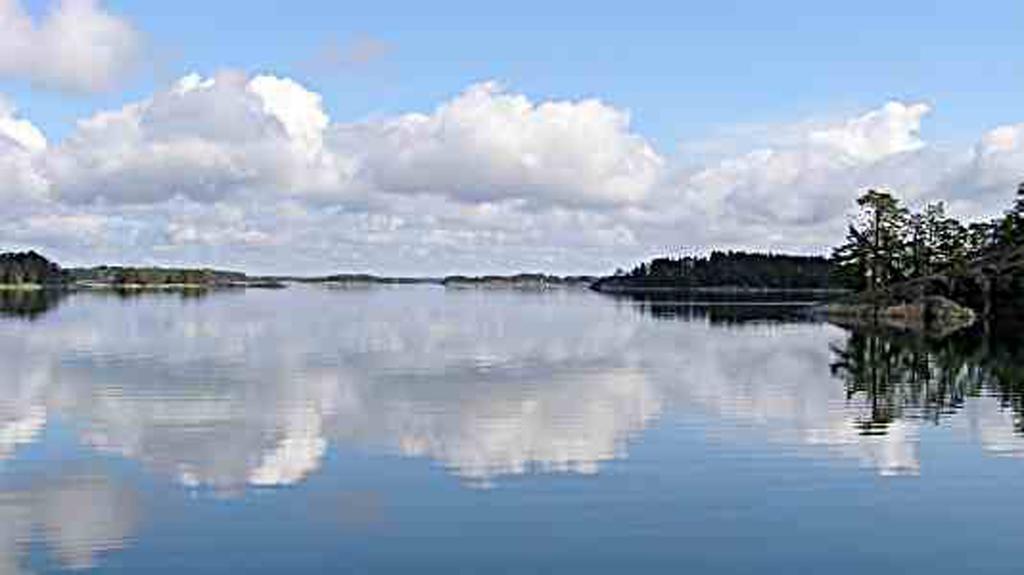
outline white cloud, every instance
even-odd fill
[[[17,116],[17,109],[0,93],[0,199],[9,200],[37,199],[46,196],[49,190],[49,182],[38,170],[35,164],[36,158],[47,150],[47,140],[41,131],[30,122]]]
[[[645,206],[652,221],[677,228],[683,221],[697,244],[777,250],[823,250],[842,237],[846,217],[856,197],[866,187],[892,187],[903,197],[912,200],[931,193],[951,169],[961,169],[944,155],[934,151],[918,136],[922,120],[930,109],[927,105],[892,102],[851,119],[823,125],[804,122],[775,127],[776,139],[762,137],[759,148],[729,156],[706,158],[698,165],[684,160],[654,201]],[[717,146],[701,145],[705,149]]]
[[[963,162],[963,168],[951,174],[943,186],[943,191],[966,211],[982,215],[991,214],[993,206],[999,209],[1008,207],[1012,192],[1024,178],[1024,124],[1000,126],[986,133],[967,155],[967,160]]]
[[[346,170],[322,150],[322,134],[328,121],[319,96],[286,79],[260,75],[251,79],[236,72],[223,72],[209,79],[190,74],[177,82],[170,90],[112,112],[103,112],[80,122],[77,130],[48,155],[46,167],[59,195],[67,201],[85,203],[99,200],[116,204],[156,203],[180,196],[211,203],[238,193],[267,191],[282,195],[312,193],[324,187],[342,193]]]
[[[410,114],[387,120],[342,128],[336,135],[341,148],[361,157],[364,171],[375,188],[394,193],[431,193],[469,201],[489,201],[516,198],[540,204],[559,203],[572,205],[627,204],[643,199],[661,176],[662,159],[642,137],[631,132],[629,114],[596,100],[533,102],[522,95],[508,93],[495,83],[476,84],[429,115]]]
[[[262,101],[264,112],[276,118],[283,126],[285,131],[295,144],[304,147],[307,153],[316,154],[322,150],[324,132],[329,124],[329,119],[322,107],[322,96],[310,91],[291,79],[263,75],[255,77],[249,82],[247,89],[258,96]]]
[[[173,263],[218,264],[270,272],[321,272],[350,269],[397,273],[477,272],[528,270],[603,273],[644,256],[684,248],[722,247],[822,252],[841,238],[854,199],[865,187],[890,187],[912,201],[945,197],[959,214],[992,214],[1007,205],[1024,159],[1020,126],[1006,125],[984,135],[973,149],[952,152],[924,141],[919,132],[931,109],[927,104],[895,102],[833,122],[798,121],[755,134],[752,147],[737,146],[744,132],[696,149],[706,153],[665,159],[631,127],[629,113],[597,100],[535,101],[491,83],[476,84],[430,111],[349,123],[330,119],[319,94],[289,78],[225,71],[207,78],[193,73],[150,97],[82,119],[67,137],[52,143],[9,105],[0,105],[0,174],[4,197],[32,202],[7,202],[1,209],[10,218],[0,229],[0,238],[26,244],[38,238],[54,255]],[[47,234],[40,215],[54,215],[73,224]],[[91,239],[88,253],[68,238],[84,226]]]
[[[0,95],[0,142],[5,140],[10,144],[15,145],[28,152],[39,152],[45,150],[47,146],[47,140],[44,134],[29,121],[15,117],[17,110],[7,99]]]
[[[535,206],[617,206],[641,201],[663,175],[662,160],[643,138],[629,131],[629,115],[595,100],[533,103],[524,96],[507,93],[492,83],[475,85],[430,115],[410,114],[391,119],[354,124],[331,124],[320,96],[290,79],[264,75],[249,78],[236,72],[223,72],[212,78],[187,75],[166,91],[114,111],[101,113],[80,122],[77,130],[49,154],[46,164],[57,193],[72,202],[153,203],[179,196],[209,202],[244,193],[279,197],[300,196],[335,202],[363,198],[368,193],[399,195],[429,194],[473,203],[518,199]]]
[[[129,22],[103,9],[96,0],[62,0],[39,22],[34,22],[21,5],[20,0],[0,0],[0,75],[27,78],[36,83],[68,90],[95,91],[111,88],[126,74],[132,70],[138,60],[142,45],[141,36]]]
[[[832,147],[856,161],[875,161],[894,154],[917,150],[926,144],[920,139],[919,132],[923,117],[930,112],[930,107],[924,103],[908,104],[892,101],[880,108],[850,120],[839,126],[811,132],[810,141]]]

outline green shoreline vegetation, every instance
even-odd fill
[[[845,242],[834,250],[832,257],[838,282],[854,291],[853,295],[825,306],[824,312],[842,322],[872,323],[940,333],[950,333],[980,320],[1020,316],[1024,306],[1024,188],[1023,184],[1018,187],[1015,203],[1000,217],[965,224],[947,215],[944,202],[933,202],[916,213],[903,206],[900,200],[888,192],[869,190],[858,199],[859,213],[850,224]]]
[[[34,251],[0,254],[0,292],[53,290],[180,291],[238,288],[283,288],[292,282],[342,288],[384,285],[436,285],[455,289],[478,288],[534,290],[584,288],[615,295],[653,296],[676,293],[745,297],[772,294],[781,295],[798,294],[824,303],[817,311],[840,325],[875,325],[941,333],[955,331],[980,319],[1019,315],[1024,308],[1024,184],[1020,185],[1014,205],[998,218],[965,224],[947,215],[945,203],[934,201],[915,213],[888,191],[868,190],[857,200],[859,210],[850,223],[846,238],[828,257],[714,250],[705,256],[659,257],[608,277],[560,276],[535,273],[504,275],[425,277],[390,277],[356,273],[314,277],[276,276],[251,277],[241,272],[207,269],[111,266],[64,269]]]
[[[867,190],[857,201],[859,211],[851,220],[845,242],[834,249],[829,257],[715,251],[704,257],[658,258],[595,282],[594,290],[612,294],[651,295],[670,293],[817,293],[826,302],[815,311],[837,324],[849,326],[868,325],[940,334],[953,332],[979,320],[1020,316],[1024,310],[1024,183],[1018,189],[1015,204],[1000,217],[965,224],[947,215],[944,202],[932,202],[916,213],[905,207],[897,197],[887,191]]]
[[[821,256],[804,256],[756,253],[737,251],[713,251],[707,256],[671,258],[658,258],[638,265],[628,272],[619,271],[615,275],[598,280],[593,286],[595,290],[607,293],[629,293],[679,291],[705,292],[710,291],[740,293],[746,291],[762,292],[769,291],[818,291],[827,292],[833,289],[831,276],[833,267],[829,259]]]

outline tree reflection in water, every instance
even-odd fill
[[[808,310],[821,296],[820,292],[801,290],[792,290],[787,292],[728,291],[674,292],[659,294],[619,294],[606,296],[618,301],[620,305],[633,307],[641,314],[660,320],[702,321],[712,325],[737,325],[751,323],[806,323],[809,319]]]
[[[0,318],[6,317],[35,320],[53,311],[75,292],[62,289],[15,289],[11,290],[0,290]],[[122,300],[137,299],[154,295],[163,296],[173,295],[184,301],[204,299],[210,295],[211,290],[203,288],[173,289],[127,289],[105,289],[86,292],[92,297],[107,297]]]
[[[32,320],[36,319],[56,308],[67,295],[67,291],[42,289],[38,290],[0,290],[0,317],[14,317]]]
[[[834,360],[831,366],[832,373],[844,382],[848,401],[863,402],[867,410],[858,424],[863,435],[884,434],[892,423],[900,419],[915,419],[940,424],[947,417],[960,411],[968,398],[987,396],[997,398],[1003,409],[1012,409],[1015,431],[1024,433],[1024,348],[1019,325],[979,326],[942,339],[932,339],[919,335],[866,330],[854,330],[843,344],[831,346]]]

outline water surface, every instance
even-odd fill
[[[861,572],[1016,572],[1024,491],[1021,345],[1012,337],[975,331],[943,342],[849,331],[809,320],[791,307],[774,303],[631,301],[577,291],[535,293],[415,287],[339,290],[305,288],[189,295],[5,294],[0,308],[0,574],[94,569],[103,572],[323,572],[662,573]]]

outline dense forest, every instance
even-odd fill
[[[935,298],[965,306],[982,315],[1019,314],[1024,308],[1024,183],[1018,188],[1016,200],[1006,212],[989,220],[964,223],[948,214],[944,202],[933,202],[914,212],[889,191],[867,190],[857,201],[858,211],[850,223],[845,242],[833,250],[830,258],[822,257],[716,251],[701,257],[658,258],[599,280],[593,287],[599,291],[614,293],[652,293],[675,290],[735,288],[761,290],[838,288],[856,293],[850,303],[884,308],[917,302],[930,307]]]
[[[616,291],[706,288],[781,289],[828,289],[833,270],[831,262],[826,257],[753,253],[738,251],[713,251],[708,256],[696,257],[660,258],[640,264],[628,272],[620,272],[613,276],[600,280],[594,287],[599,291]]]
[[[944,202],[933,202],[916,212],[909,210],[891,193],[870,189],[856,201],[861,210],[849,227],[846,242],[833,251],[833,257],[837,265],[837,277],[845,286],[861,291],[877,290],[896,283],[943,272],[966,271],[972,264],[990,256],[1013,250],[1024,245],[1024,183],[1019,188],[1014,206],[999,218],[965,224],[947,215]]]
[[[44,285],[57,285],[62,284],[67,280],[66,273],[57,265],[34,251],[29,252],[7,253],[0,254],[0,285],[21,285],[25,284]]]
[[[904,206],[898,198],[885,191],[869,190],[856,201],[860,210],[849,226],[846,241],[832,252],[837,283],[853,290],[892,301],[907,300],[935,295],[946,297],[989,316],[999,307],[1020,309],[1024,299],[1024,183],[1018,188],[1016,202],[998,218],[965,224],[947,214],[944,202],[934,202],[915,212]]]

